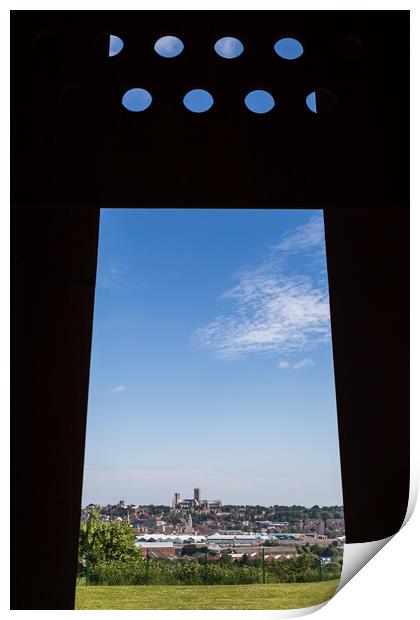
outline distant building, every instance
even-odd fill
[[[193,533],[193,527],[191,514],[189,514],[187,524],[185,528],[184,527],[185,533]]]
[[[328,538],[325,534],[321,534],[316,532],[307,532],[306,535],[307,538],[312,538],[315,540],[328,540]]]
[[[339,531],[344,531],[345,526],[344,519],[342,518],[338,518],[336,519],[332,518],[330,519],[326,519],[325,524],[326,529],[334,530]]]
[[[133,525],[134,528],[143,529],[155,529],[161,527],[165,524],[165,522],[159,519],[153,518],[146,518],[142,519],[139,519],[134,522]]]
[[[192,510],[198,506],[197,502],[193,499],[187,498],[179,501],[177,505],[177,509],[183,511],[188,511]]]
[[[295,533],[283,532],[279,534],[272,533],[271,537],[280,540],[297,540],[301,539],[303,535],[299,533]]]
[[[249,558],[254,559],[262,556],[264,550],[265,559],[267,560],[271,558],[276,559],[283,559],[297,556],[296,548],[292,545],[286,545],[282,546],[280,545],[275,547],[266,547],[260,546],[251,548],[244,546],[235,546],[235,551],[229,555],[234,559],[239,559],[246,554]]]
[[[144,557],[150,556],[148,557],[155,558],[164,556],[168,557],[175,556],[175,548],[173,543],[167,542],[142,542],[137,546],[139,546],[141,555]]]
[[[172,510],[179,512],[196,510],[206,512],[219,509],[222,507],[222,502],[220,499],[210,500],[201,498],[201,488],[194,488],[193,493],[193,498],[181,498],[181,494],[177,492],[174,493],[174,497],[172,501]]]
[[[261,534],[250,534],[248,535],[244,534],[240,535],[236,534],[232,535],[224,534],[219,534],[217,533],[213,535],[207,536],[206,540],[210,543],[215,544],[226,547],[229,546],[248,546],[259,545],[263,541]]]
[[[136,546],[143,544],[143,542],[155,542],[181,544],[187,544],[204,543],[207,541],[207,537],[203,535],[185,534],[145,534],[136,535]]]
[[[303,525],[303,530],[306,532],[316,532],[320,534],[323,534],[325,529],[324,522],[322,519],[306,519]]]
[[[281,528],[286,527],[290,524],[289,523],[285,521],[281,522],[275,522],[267,520],[262,521],[258,520],[255,522],[261,527],[268,527],[268,528],[272,527],[276,527]]]

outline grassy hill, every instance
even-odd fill
[[[333,596],[338,586],[338,580],[311,583],[281,584],[262,584],[226,586],[78,586],[76,592],[76,609],[144,609],[197,609],[209,610],[214,609],[224,610],[231,609],[291,609],[312,606],[326,601]]]

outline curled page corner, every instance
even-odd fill
[[[294,618],[301,617],[309,615],[318,611],[326,605],[331,599],[327,599],[321,603],[313,606],[293,609],[273,611],[273,615],[277,618]],[[270,613],[270,610],[264,610],[264,614]],[[239,613],[244,614],[244,610]],[[262,612],[256,612],[260,614]]]
[[[344,548],[343,561],[341,577],[339,585],[335,594],[341,590],[374,556],[393,538],[395,534],[381,540],[359,543],[345,543]]]
[[[412,459],[411,464],[412,473],[410,477],[410,483],[409,496],[406,513],[403,524],[400,529],[404,527],[412,516],[418,497],[419,482],[417,473],[415,476],[416,469],[416,465],[414,462],[414,456],[416,453],[413,446],[411,450]]]
[[[388,537],[379,540],[360,543],[346,543],[344,547],[342,571],[339,585],[335,594],[341,590],[382,548],[398,533],[398,531]],[[410,481],[409,497],[407,505],[406,515],[402,524],[400,530],[407,524],[413,513],[418,497],[418,478],[412,475]]]

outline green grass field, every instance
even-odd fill
[[[76,590],[76,609],[94,610],[103,609],[116,609],[137,610],[156,609],[160,610],[183,609],[207,610],[216,609],[222,610],[233,609],[289,609],[306,607],[325,602],[333,596],[338,586],[338,580],[320,582],[296,584],[263,584],[227,586],[78,586]]]

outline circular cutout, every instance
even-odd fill
[[[264,90],[254,90],[247,94],[245,98],[245,104],[249,110],[255,113],[262,114],[269,112],[274,107],[275,103],[274,99],[270,93]]]
[[[303,55],[304,51],[303,45],[297,39],[293,38],[285,37],[287,38],[282,38],[277,41],[274,46],[275,52],[282,58],[286,60],[294,60],[298,58]]]
[[[38,32],[32,39],[32,46],[35,51],[39,54],[50,55],[54,56],[58,51],[59,43],[57,35],[53,30],[47,30],[47,29]]]
[[[109,47],[108,56],[110,57],[118,55],[122,50],[124,46],[124,43],[122,39],[116,35],[111,34],[109,37]]]
[[[232,59],[237,57],[241,55],[244,50],[244,47],[241,41],[237,38],[228,36],[220,39],[215,43],[214,48],[217,54],[222,57],[228,59]]]
[[[146,90],[141,88],[133,88],[127,91],[126,91],[122,98],[122,105],[128,110],[134,112],[138,112],[146,110],[150,106],[152,102],[152,97],[150,93]]]
[[[156,53],[163,57],[168,58],[172,58],[178,56],[184,50],[184,45],[182,41],[177,37],[170,35],[161,37],[157,40],[154,46]]]
[[[183,100],[185,107],[189,110],[196,113],[200,113],[205,112],[211,108],[214,102],[213,98],[209,92],[205,90],[201,89],[193,89],[186,94]]]
[[[365,50],[363,43],[359,37],[355,35],[347,35],[338,42],[337,46],[337,50],[339,55],[346,60],[353,61],[359,60],[363,57]]]
[[[316,113],[326,114],[332,111],[336,104],[336,98],[334,94],[328,89],[323,88],[319,88],[312,92],[307,95],[306,100],[306,104],[308,108],[311,112]]]
[[[83,95],[80,83],[73,83],[65,86],[60,93],[59,98],[59,103],[62,109],[73,113],[84,105],[83,100]]]

